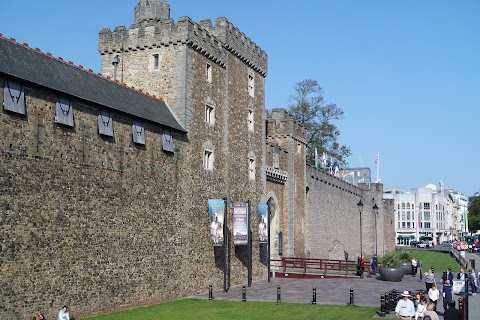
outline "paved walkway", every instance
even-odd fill
[[[280,286],[281,292],[281,302],[300,303],[311,303],[313,287],[316,287],[317,295],[317,304],[335,304],[344,305],[350,302],[350,289],[352,288],[354,292],[354,304],[361,306],[369,306],[380,307],[380,295],[385,293],[394,289],[401,292],[407,290],[411,292],[425,291],[425,282],[419,282],[417,277],[413,277],[409,275],[405,275],[401,282],[390,282],[382,281],[379,276],[370,278],[353,278],[349,279],[341,278],[309,279],[296,279],[272,278],[270,282],[266,280],[254,282],[251,287],[246,287],[246,297],[247,301],[277,302],[277,287]],[[231,287],[226,294],[221,290],[214,291],[213,296],[215,300],[223,300],[242,301],[242,285]],[[474,297],[470,296],[469,320],[476,320],[480,319],[480,294]],[[477,268],[480,270],[480,256],[475,254],[466,253],[466,259],[475,259]],[[438,313],[442,320],[443,310],[441,301],[439,301],[437,308]],[[197,298],[208,299],[208,292],[193,297]],[[437,270],[437,283],[439,283],[441,275]],[[394,318],[394,314],[388,314],[386,318]],[[454,298],[458,302],[459,295]]]

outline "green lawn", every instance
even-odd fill
[[[317,305],[288,303],[225,301],[215,300],[211,301],[198,299],[184,299],[175,301],[152,305],[145,307],[111,313],[89,318],[91,320],[138,320],[181,319],[262,319],[303,319],[342,320],[372,319],[379,308],[373,307],[363,307],[343,305]],[[435,274],[440,275],[447,267],[451,267],[453,272],[458,272],[460,267],[456,260],[449,254],[427,250],[408,250],[418,260],[422,260],[424,270],[433,265]]]
[[[370,319],[374,317],[379,308],[371,307],[363,307],[343,305],[318,305],[287,303],[248,302],[232,301],[214,301],[195,299],[184,299],[145,307],[87,318],[91,320],[133,320],[186,319],[206,319],[210,320],[221,319],[274,319],[278,320],[285,319],[302,319],[343,320]]]
[[[450,267],[454,273],[459,272],[461,267],[456,260],[449,254],[435,251],[425,250],[407,250],[418,260],[422,260],[422,270],[427,271],[429,267],[433,266],[436,275],[441,275],[443,271]]]

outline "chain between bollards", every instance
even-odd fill
[[[209,287],[209,298],[207,299],[212,300],[213,300],[213,287],[211,284]]]
[[[313,294],[312,299],[312,304],[316,304],[317,302],[317,298],[316,287],[313,287],[313,291],[312,296]]]
[[[244,284],[242,287],[242,300],[243,302],[246,301],[246,287]]]
[[[281,287],[279,286],[277,286],[277,303],[281,302]]]

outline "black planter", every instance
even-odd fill
[[[411,262],[401,262],[400,267],[403,268],[405,276],[406,275],[413,275],[412,270],[412,266]]]
[[[379,272],[382,280],[384,281],[399,282],[401,281],[405,273],[404,274],[404,269],[401,267],[396,268],[392,268],[381,266],[379,268]]]

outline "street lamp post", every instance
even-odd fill
[[[360,216],[360,256],[363,256],[362,236],[362,216],[363,204],[360,198],[359,204],[358,202],[357,206],[359,210]]]
[[[378,243],[377,224],[377,220],[379,209],[379,208],[375,203],[373,207],[373,211],[375,215],[375,255],[378,255]]]

